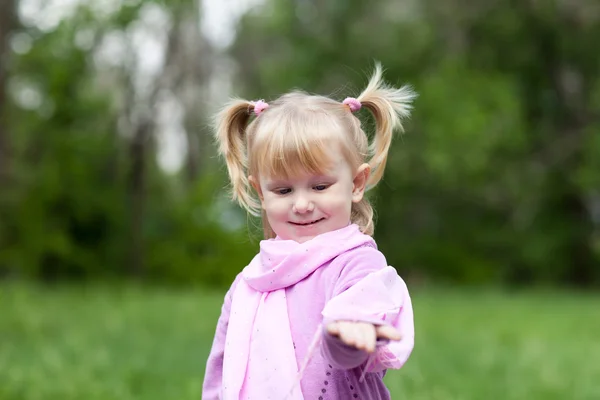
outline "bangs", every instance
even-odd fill
[[[344,151],[342,128],[335,123],[335,119],[323,112],[309,112],[302,118],[290,115],[277,121],[272,121],[257,128],[254,138],[251,153],[251,171],[256,171],[261,175],[288,178],[306,173],[315,174],[323,174],[332,167],[336,156],[335,151]]]

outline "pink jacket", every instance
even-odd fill
[[[355,224],[339,230],[323,234],[305,243],[276,239],[261,241],[259,253],[238,276],[226,295],[211,351],[207,362],[202,400],[327,399],[389,399],[390,395],[382,380],[387,368],[400,368],[411,354],[414,343],[414,327],[411,300],[405,284],[377,249],[372,238],[361,233]],[[326,323],[334,320],[357,320],[380,324],[391,324],[401,331],[403,338],[400,342],[379,343],[373,355],[346,346],[325,332]]]

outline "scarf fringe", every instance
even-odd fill
[[[377,356],[375,351],[368,358],[367,362],[359,379],[359,383],[363,383],[364,381],[365,376],[372,364],[375,360]]]
[[[299,385],[308,364],[314,355],[314,353],[321,342],[323,325],[319,324],[315,333],[312,339],[308,349],[307,354],[304,359],[295,381],[288,394],[283,400],[288,400],[292,395],[294,391]]]

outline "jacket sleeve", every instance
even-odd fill
[[[326,304],[322,314],[324,326],[333,321],[344,320],[368,322],[378,325],[391,325],[400,331],[403,337],[401,341],[388,342],[378,341],[376,351],[372,354],[346,346],[339,339],[331,337],[324,329],[321,350],[325,358],[338,368],[347,369],[353,368],[366,362],[369,372],[379,372],[389,368],[400,368],[411,354],[414,344],[414,327],[412,306],[407,287],[394,268],[389,266],[381,253],[373,248],[365,247],[353,251],[337,282],[332,297]]]
[[[218,320],[211,350],[207,360],[204,379],[201,400],[218,400],[222,399],[222,379],[225,341],[227,332],[233,292],[238,280],[239,276],[234,281],[231,287],[225,296],[220,315]]]

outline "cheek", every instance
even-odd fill
[[[265,211],[268,217],[272,218],[276,218],[284,216],[287,216],[288,207],[287,205],[287,201],[284,199],[273,198],[269,197],[265,197],[264,205]]]
[[[324,204],[325,208],[327,208],[330,213],[349,213],[352,205],[351,198],[346,191],[340,191],[340,192],[333,194],[326,200]]]

